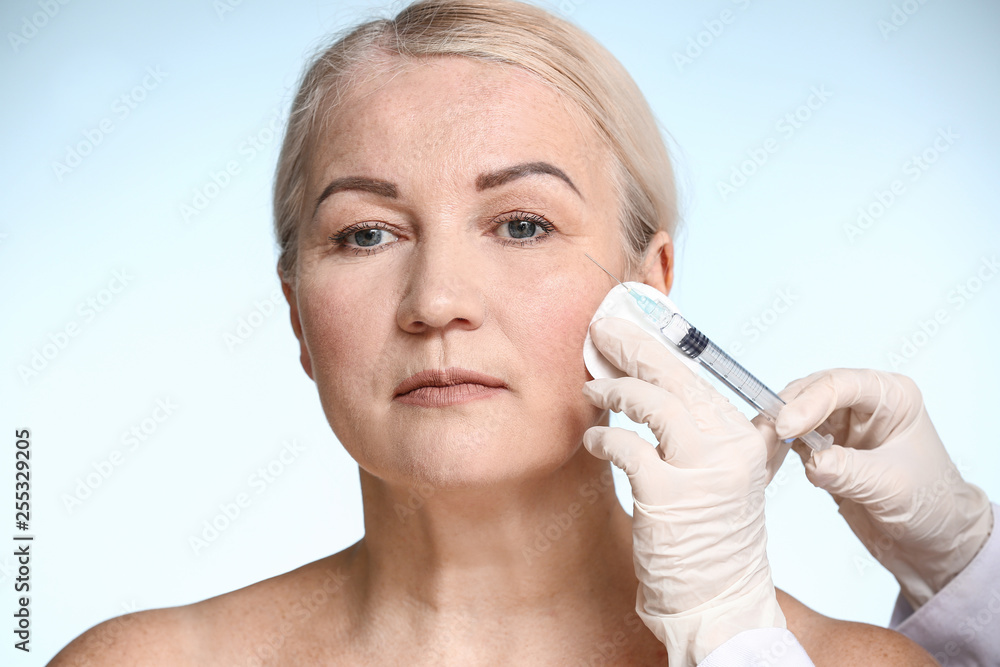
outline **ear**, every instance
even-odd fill
[[[311,365],[311,360],[302,332],[302,327],[297,305],[297,298],[291,282],[286,280],[283,272],[279,267],[278,274],[281,282],[283,294],[290,307],[290,318],[292,327],[296,337],[300,345],[300,361],[304,370],[309,377],[314,380]]]
[[[671,289],[674,275],[674,250],[671,237],[666,231],[660,230],[655,233],[648,246],[640,271],[642,282],[653,287],[667,295]]]

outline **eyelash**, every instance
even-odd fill
[[[530,222],[542,229],[545,233],[534,237],[522,239],[506,238],[502,238],[502,245],[506,246],[515,245],[522,247],[532,245],[548,237],[555,228],[550,222],[540,215],[525,212],[516,211],[502,215],[496,226],[497,230],[504,225],[514,222]]]
[[[496,223],[496,228],[515,222],[530,222],[542,229],[545,233],[534,237],[521,239],[509,238],[502,238],[502,245],[506,246],[515,245],[522,247],[532,245],[548,237],[555,228],[550,222],[540,215],[524,212],[515,211],[504,215]],[[362,254],[371,255],[396,244],[392,243],[368,248],[348,246],[346,240],[358,232],[373,229],[379,229],[394,233],[384,222],[366,222],[357,223],[327,238],[339,248],[353,252],[356,256]]]
[[[364,254],[369,255],[379,252],[383,246],[367,248],[361,247],[349,247],[346,240],[358,232],[370,229],[379,229],[393,233],[384,222],[368,223],[370,222],[362,222],[350,226],[334,235],[327,237],[331,242],[339,248],[352,251],[356,255]]]

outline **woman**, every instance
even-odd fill
[[[583,254],[587,252],[613,272],[669,293],[674,270],[671,240],[677,222],[670,164],[651,111],[622,67],[586,34],[538,9],[512,2],[429,2],[406,7],[396,19],[363,25],[325,51],[308,70],[294,104],[276,178],[275,204],[280,274],[305,372],[316,382],[327,420],[359,467],[365,512],[365,538],[344,551],[260,583],[189,606],[143,612],[104,623],[75,640],[51,664],[448,664],[664,665],[671,651],[635,612],[637,588],[672,599],[633,565],[633,526],[615,497],[609,463],[581,446],[588,428],[607,424],[609,398],[580,390],[589,379],[580,352],[591,318],[611,285]],[[752,538],[762,557],[752,568],[759,590],[775,602],[777,627],[786,624],[816,664],[931,664],[928,655],[906,638],[881,628],[827,619],[772,588],[760,531]],[[679,409],[711,421],[721,413],[740,436],[720,451],[748,458],[757,468],[734,483],[758,499],[766,482],[764,437],[720,407],[715,393],[677,371]],[[747,509],[747,525],[761,527],[760,505]],[[613,459],[614,452],[588,437],[590,449]],[[670,656],[672,665],[689,662],[687,654]]]

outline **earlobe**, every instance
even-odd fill
[[[290,281],[286,281],[282,270],[278,269],[279,278],[281,282],[282,290],[290,309],[290,319],[294,334],[299,341],[300,349],[300,361],[304,370],[309,377],[314,380],[311,365],[311,360],[302,332],[302,328],[297,305],[297,298],[293,287]]]
[[[644,283],[668,295],[672,286],[674,271],[674,251],[671,237],[666,231],[660,230],[654,235],[649,244],[643,261],[642,274]]]

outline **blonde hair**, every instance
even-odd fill
[[[535,6],[510,0],[423,0],[407,6],[392,19],[377,19],[358,26],[319,53],[307,68],[294,99],[278,162],[274,187],[274,222],[279,251],[278,268],[293,285],[297,271],[298,230],[308,209],[305,199],[311,147],[315,142],[318,122],[329,118],[361,74],[421,57],[452,55],[519,67],[532,73],[579,105],[601,135],[612,153],[625,275],[634,276],[652,236],[660,229],[674,236],[677,225],[676,191],[670,159],[654,115],[638,87],[622,65],[590,35],[574,25]]]

